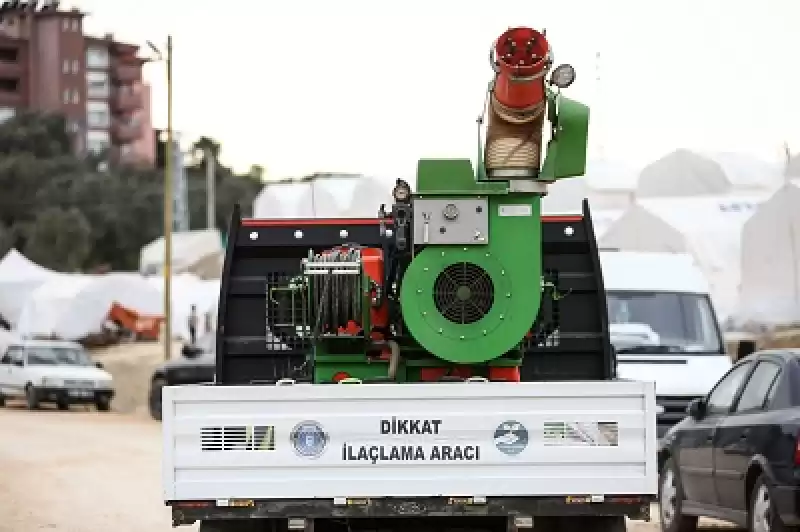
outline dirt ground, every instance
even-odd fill
[[[74,410],[67,413],[49,409],[31,413],[21,405],[10,405],[0,411],[0,509],[0,532],[33,532],[43,530],[58,532],[167,532],[171,530],[168,510],[164,507],[161,495],[160,459],[161,453],[160,425],[139,415]],[[658,528],[656,523],[630,522],[628,529],[633,532],[656,532]],[[196,531],[196,527],[184,527],[179,530]],[[709,521],[704,528],[716,526]],[[654,506],[653,515],[658,515]]]
[[[116,393],[112,408],[116,412],[147,416],[147,398],[149,385],[154,369],[164,362],[163,343],[136,343],[134,344],[124,344],[108,348],[93,350],[92,355],[95,360],[103,363],[105,367],[113,376],[116,389]],[[172,348],[172,357],[180,356],[180,344],[176,343]]]
[[[118,392],[113,412],[105,413],[77,408],[67,412],[46,409],[34,412],[27,411],[22,404],[11,403],[0,412],[0,532],[33,532],[43,530],[58,532],[166,532],[172,530],[168,511],[161,498],[161,425],[149,419],[146,409],[147,386],[153,369],[162,361],[162,348],[157,344],[141,344],[114,347],[94,354],[96,360],[102,361],[114,376]],[[629,522],[629,531],[654,532],[659,529],[655,523]],[[709,521],[704,526],[714,527],[722,524]],[[178,530],[194,531],[197,527],[184,527]],[[657,516],[657,508],[653,507],[653,517]]]
[[[55,410],[31,412],[13,404],[0,411],[0,506],[0,532],[32,532],[42,530],[61,532],[168,532],[171,528],[168,510],[163,505],[160,486],[160,425],[139,416],[81,411],[60,412]]]

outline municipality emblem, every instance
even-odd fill
[[[507,455],[516,455],[522,452],[527,446],[529,442],[529,434],[526,428],[520,423],[516,421],[505,421],[498,426],[494,434],[494,443],[498,450]]]
[[[314,458],[320,456],[324,451],[329,440],[328,435],[319,423],[312,421],[303,421],[295,426],[290,434],[290,440],[297,454],[306,458]]]

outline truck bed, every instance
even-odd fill
[[[615,380],[583,382],[385,384],[194,386],[165,387],[163,399],[163,480],[165,501],[276,500],[439,497],[497,497],[654,495],[657,490],[655,400],[653,383]]]

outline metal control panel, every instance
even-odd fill
[[[489,223],[488,200],[484,198],[471,198],[467,199],[453,198],[417,198],[413,200],[414,223],[414,243],[418,245],[465,245],[488,244],[489,240]]]

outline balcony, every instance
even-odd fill
[[[112,125],[112,137],[115,144],[125,144],[133,142],[139,139],[142,133],[142,128],[140,124],[132,123],[126,123],[120,120],[115,120]]]
[[[122,83],[130,83],[141,80],[141,65],[137,62],[124,62],[118,59],[113,61],[112,60],[111,77],[115,82]]]
[[[25,100],[20,92],[5,91],[0,89],[0,107],[19,107],[24,105]]]
[[[21,77],[23,72],[23,68],[21,64],[17,62],[4,61],[0,60],[0,78],[10,78],[15,79]]]
[[[112,95],[111,103],[112,109],[116,112],[131,112],[142,108],[143,104],[141,93],[133,92],[126,90],[115,89]]]

